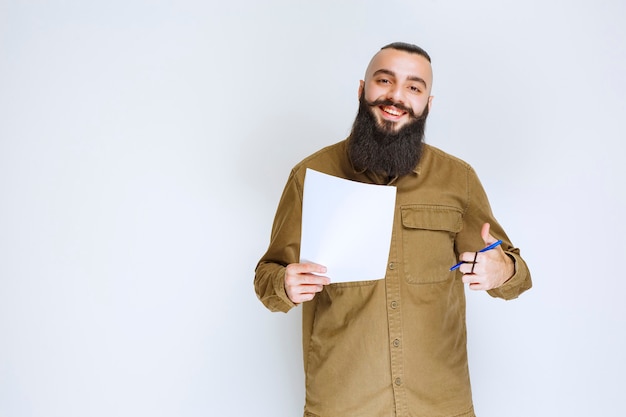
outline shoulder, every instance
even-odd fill
[[[458,157],[452,155],[442,150],[431,145],[425,144],[424,152],[417,171],[421,174],[454,175],[467,178],[478,177],[474,169],[470,164]]]
[[[349,164],[346,148],[347,139],[342,141],[323,148],[305,158],[297,164],[294,167],[292,171],[295,176],[303,177],[306,170],[308,168],[333,175],[337,175],[337,173],[344,170],[347,164]]]
[[[439,166],[443,164],[446,165],[446,164],[456,168],[468,170],[472,170],[472,167],[465,161],[442,150],[438,148],[428,144],[424,144],[424,152],[423,157],[424,161],[429,161]]]

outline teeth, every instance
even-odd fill
[[[394,116],[398,116],[402,115],[402,112],[396,110],[390,107],[384,107],[383,109],[385,112],[390,114]]]

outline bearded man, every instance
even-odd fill
[[[359,86],[359,110],[349,138],[319,151],[296,165],[290,175],[277,209],[268,250],[257,265],[254,283],[257,296],[269,310],[286,312],[302,303],[302,335],[306,389],[304,415],[309,417],[394,416],[474,417],[467,358],[464,283],[472,290],[485,290],[492,296],[511,300],[532,286],[528,267],[493,215],[486,195],[474,170],[466,163],[424,142],[425,122],[432,103],[431,91],[433,78],[429,55],[417,45],[393,43],[384,47],[373,57]],[[323,265],[299,262],[303,186],[306,168],[349,180],[396,187],[396,203],[387,272],[384,279],[333,284]],[[503,243],[491,250],[476,252],[499,240]],[[460,259],[462,265],[456,271],[449,268]]]

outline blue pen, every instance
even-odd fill
[[[482,249],[477,252],[481,253],[493,249],[502,244],[502,240],[499,240]],[[462,261],[450,268],[450,271],[453,271],[457,269],[464,263],[469,263],[467,262]]]

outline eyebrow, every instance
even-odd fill
[[[386,74],[390,76],[396,77],[396,73],[392,71],[387,69],[380,69],[376,71],[375,71],[372,76],[375,76],[381,74]],[[420,77],[416,76],[409,76],[407,79],[411,81],[414,81],[422,84],[426,88],[428,87],[426,81]]]

